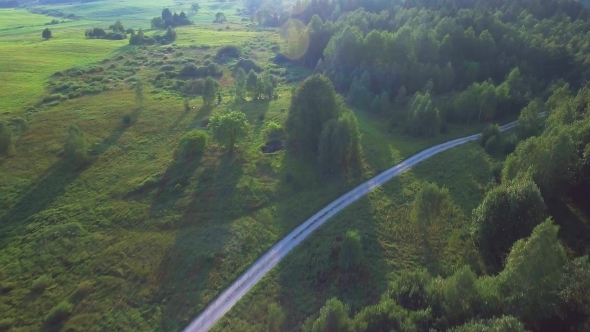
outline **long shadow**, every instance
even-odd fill
[[[232,273],[237,275],[243,271],[222,272],[224,259],[228,252],[226,244],[234,235],[231,230],[232,221],[245,214],[244,209],[238,202],[236,187],[243,171],[239,153],[230,159],[226,152],[220,159],[219,164],[210,166],[199,175],[198,182],[191,195],[189,204],[182,221],[182,227],[178,232],[174,244],[160,264],[157,273],[159,286],[154,300],[163,303],[162,318],[164,330],[181,330],[201,311],[233,280]]]
[[[58,197],[64,194],[67,187],[78,178],[83,169],[74,169],[71,164],[65,161],[59,161],[51,166],[39,176],[32,186],[28,188],[24,194],[16,204],[0,218],[0,249],[6,247],[15,236],[22,233],[28,224],[34,220],[33,216],[42,211]],[[113,145],[117,142],[120,137],[128,128],[128,126],[120,125],[92,149],[89,153],[91,157],[89,162],[82,167],[87,167],[92,164],[93,160],[105,152]],[[133,113],[134,118],[138,115],[139,109]]]
[[[183,195],[183,191],[189,183],[189,181],[198,167],[202,158],[202,154],[182,160],[173,161],[164,174],[157,185],[158,188],[151,206],[152,213],[167,207],[172,207]]]
[[[579,188],[572,188],[568,194],[568,198],[551,198],[545,200],[549,213],[560,227],[559,233],[560,237],[569,248],[573,250],[576,256],[580,256],[586,254],[587,247],[590,240],[590,224],[587,223],[590,221],[590,210],[587,203],[590,199],[590,194]]]

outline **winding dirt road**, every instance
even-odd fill
[[[477,139],[479,134],[453,140],[427,149],[403,161],[355,188],[334,201],[308,219],[275,245],[261,257],[244,273],[225,290],[196,318],[185,328],[184,332],[206,332],[226,313],[259,281],[292,250],[303,241],[318,228],[335,215],[360,198],[364,196],[375,188],[380,186],[396,176],[417,164],[441,152]],[[516,121],[500,127],[501,131],[510,130],[519,123]]]

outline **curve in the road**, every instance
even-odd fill
[[[206,332],[227,312],[260,280],[293,249],[324,223],[339,212],[374,189],[415,165],[439,153],[457,146],[477,139],[479,134],[453,140],[427,149],[401,162],[348,192],[328,205],[296,228],[262,256],[244,273],[214,300],[184,331],[189,332]],[[515,121],[500,127],[501,132],[515,127],[519,122]]]

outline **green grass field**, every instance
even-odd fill
[[[174,10],[188,9],[189,3],[110,1],[47,7],[82,16],[82,20],[51,26],[54,38],[43,42],[41,32],[51,18],[22,11],[0,10],[0,36],[0,79],[4,84],[0,96],[0,119],[9,121],[20,116],[27,117],[29,128],[17,134],[16,154],[0,161],[0,330],[21,331],[51,330],[49,314],[63,300],[72,304],[72,311],[61,327],[63,331],[180,330],[245,269],[278,240],[326,204],[358,184],[423,149],[448,140],[481,131],[485,124],[470,126],[449,126],[448,132],[429,139],[413,139],[396,131],[391,134],[382,119],[357,111],[362,136],[363,166],[360,178],[327,178],[320,176],[315,161],[284,151],[264,155],[259,148],[265,144],[264,127],[271,121],[286,121],[293,84],[279,84],[279,100],[234,104],[228,90],[233,80],[230,66],[222,64],[223,105],[205,108],[200,97],[190,96],[191,110],[184,110],[182,94],[169,87],[156,87],[153,83],[162,66],[171,65],[177,70],[190,61],[202,65],[214,57],[218,45],[237,44],[264,68],[283,69],[269,62],[271,44],[278,42],[278,33],[250,31],[234,14],[240,3],[202,3],[196,26],[180,27],[175,45],[133,48],[125,41],[85,40],[84,29],[97,23],[106,27],[118,18],[127,26],[148,27],[150,18],[158,15],[164,5]],[[263,331],[269,303],[278,302],[288,313],[287,325],[291,331],[322,306],[327,298],[337,295],[354,308],[376,302],[386,288],[388,274],[422,265],[443,276],[465,262],[477,269],[479,263],[468,242],[462,238],[463,227],[492,177],[489,169],[492,159],[475,144],[469,144],[436,156],[371,193],[329,222],[276,268],[219,323],[217,330]],[[201,157],[185,162],[175,162],[172,154],[180,137],[190,129],[205,128],[211,114],[238,109],[247,115],[251,134],[240,142],[233,157],[212,143]],[[428,247],[408,217],[410,205],[422,182],[434,182],[449,189],[455,205],[451,222],[435,225]],[[55,72],[92,65],[105,67],[101,72],[61,78],[79,83],[95,79],[109,89],[47,104],[41,100],[50,94]],[[359,280],[345,279],[337,273],[334,260],[342,235],[349,229],[360,230],[365,260]],[[63,140],[71,123],[82,128],[90,145],[90,164],[75,173],[62,161]],[[137,104],[130,84],[140,79],[146,84],[143,108]],[[216,11],[225,11],[230,23],[219,25],[210,23]],[[310,72],[294,65],[288,71],[304,76]],[[123,115],[131,116],[131,126],[123,125]]]

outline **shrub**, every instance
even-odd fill
[[[48,315],[46,319],[47,323],[51,325],[57,324],[63,321],[70,316],[73,310],[73,305],[67,301],[62,301],[53,308]]]
[[[249,70],[253,70],[256,72],[261,72],[262,70],[263,69],[252,60],[250,59],[240,59],[233,67],[234,71],[236,71],[240,68],[241,68],[247,73],[251,71]]]
[[[165,65],[161,67],[160,66],[160,71],[173,71],[175,70],[175,66],[173,65]]]
[[[13,132],[5,121],[0,121],[0,155],[11,155],[14,151],[14,143],[15,141]]]
[[[188,132],[182,136],[178,144],[177,151],[177,156],[183,159],[195,156],[204,152],[208,140],[208,136],[206,132],[201,130],[194,130],[189,132]]]
[[[284,134],[284,130],[283,126],[275,122],[271,122],[267,124],[265,133],[268,140],[274,140],[282,138]]]
[[[14,319],[10,318],[0,319],[0,331],[8,331],[12,327],[14,323]]]
[[[38,278],[34,280],[31,286],[31,290],[34,292],[40,292],[47,288],[52,281],[51,277],[47,275],[43,275]]]
[[[497,136],[492,136],[486,141],[485,146],[485,151],[488,153],[492,153],[496,151],[499,145],[499,140]]]
[[[498,125],[496,124],[492,124],[487,127],[484,130],[480,136],[478,141],[480,145],[480,146],[485,147],[488,141],[491,137],[496,137],[500,138],[501,136],[500,130]]]
[[[183,100],[183,104],[185,111],[189,111],[190,109],[190,103],[188,98],[186,98]]]
[[[216,58],[226,57],[239,58],[241,54],[241,50],[238,46],[234,45],[228,45],[224,46],[219,49],[218,50],[216,54]]]

